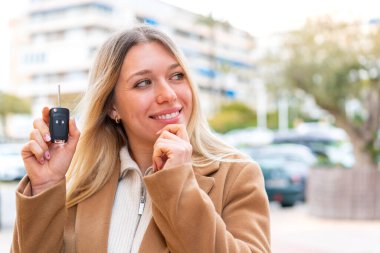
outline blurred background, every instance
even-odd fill
[[[264,175],[266,191],[271,202],[272,236],[273,252],[288,253],[371,253],[380,252],[377,236],[380,230],[380,144],[379,139],[380,111],[380,3],[371,0],[353,1],[336,0],[312,2],[298,0],[282,1],[225,1],[207,0],[203,1],[157,0],[20,0],[2,4],[0,15],[0,154],[0,252],[6,252],[11,242],[15,210],[15,191],[18,181],[26,174],[20,155],[21,144],[26,142],[34,117],[39,117],[42,106],[57,106],[57,85],[60,84],[62,105],[74,110],[87,86],[89,68],[99,45],[115,31],[143,23],[158,27],[170,35],[179,46],[187,58],[192,74],[199,87],[202,108],[215,134],[259,162]]]

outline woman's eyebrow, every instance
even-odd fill
[[[144,75],[152,72],[149,70],[141,70],[139,71],[138,71],[132,74],[127,78],[126,82],[129,82],[130,79],[136,76],[139,76]]]
[[[139,71],[138,71],[132,74],[128,77],[126,82],[129,82],[130,79],[136,76],[146,75],[147,74],[151,73],[151,71],[149,70],[141,70]],[[168,68],[169,70],[174,69],[180,66],[180,64],[178,63],[175,63],[171,64]]]
[[[171,64],[168,68],[169,70],[174,69],[180,66],[180,64],[178,63],[173,63],[175,64]]]

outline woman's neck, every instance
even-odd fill
[[[128,148],[128,150],[132,159],[136,162],[143,175],[147,169],[152,165],[153,145],[145,145],[133,143],[129,143]]]

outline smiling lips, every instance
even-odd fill
[[[153,117],[156,119],[170,119],[174,118],[179,115],[179,111],[175,112],[170,114],[167,114]]]
[[[182,108],[180,109],[176,109],[175,111],[171,112],[166,112],[158,115],[154,115],[150,117],[157,120],[168,120],[177,119],[177,118],[179,115],[182,109]]]

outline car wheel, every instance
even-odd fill
[[[283,208],[293,207],[295,203],[293,202],[282,202],[280,203]]]

